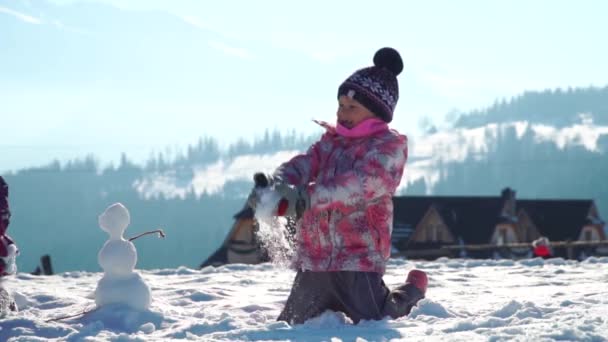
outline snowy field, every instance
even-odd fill
[[[0,341],[45,341],[51,339],[73,341],[165,341],[185,339],[201,341],[388,341],[392,340],[495,341],[509,340],[532,341],[574,340],[579,341],[608,341],[608,257],[577,261],[531,259],[523,261],[443,259],[432,262],[420,262],[395,259],[390,262],[385,279],[390,287],[403,281],[407,272],[414,267],[427,271],[430,280],[427,296],[409,316],[398,320],[366,321],[354,326],[340,313],[328,312],[301,325],[293,326],[275,320],[288,294],[294,273],[271,264],[253,265],[235,265],[197,270],[182,268],[139,272],[152,289],[152,305],[149,311],[136,311],[120,306],[107,306],[81,316],[59,321],[47,321],[62,316],[76,314],[95,305],[93,292],[103,273],[72,272],[51,276],[35,276],[21,273],[9,279],[5,285],[14,296],[20,308],[19,313],[0,319]]]

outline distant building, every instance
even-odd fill
[[[394,254],[404,253],[410,258],[433,259],[443,256],[452,257],[491,258],[521,258],[532,257],[531,243],[543,235],[551,241],[599,241],[607,239],[605,225],[600,216],[594,201],[589,199],[516,199],[515,191],[506,187],[499,196],[397,196],[393,198],[394,212],[392,242]],[[235,221],[224,242],[201,266],[216,266],[228,263],[238,263],[253,264],[268,261],[268,257],[256,237],[257,226],[253,212],[249,207],[245,207],[234,216]],[[592,255],[608,255],[608,246],[600,247],[591,247],[587,246],[569,250],[562,248],[554,248],[554,256],[568,258],[582,258]],[[495,249],[476,250],[454,249],[442,249],[441,246],[468,245],[488,245],[496,245]],[[512,243],[526,243],[530,246],[514,248],[500,247]],[[294,225],[292,221],[290,232],[294,233]]]
[[[268,261],[267,253],[264,252],[256,236],[257,226],[254,217],[254,211],[246,205],[243,209],[234,215],[235,221],[222,245],[206,260],[199,267],[214,266],[218,266],[226,264],[242,263],[243,264],[257,264],[263,262]]]
[[[486,258],[495,257],[518,258],[531,256],[530,248],[497,248],[508,243],[530,243],[541,236],[545,236],[552,241],[596,241],[605,240],[604,222],[599,215],[597,208],[593,200],[526,199],[522,200],[516,199],[515,191],[506,187],[500,196],[402,196],[394,197],[394,224],[393,245],[397,251],[406,252],[412,258],[435,258],[441,256]],[[608,254],[607,247],[585,247],[572,251],[570,256],[565,249],[557,250],[555,256],[574,258],[600,254]],[[442,246],[456,244],[491,244],[497,246],[495,250],[462,251],[441,249]]]
[[[546,236],[552,241],[598,241],[607,239],[604,229],[604,223],[593,200],[552,200],[517,200],[519,210],[518,216],[519,224],[529,230],[536,230]],[[581,258],[592,255],[608,255],[608,247],[580,247],[573,251],[574,255],[568,256],[565,250],[555,255],[564,257]]]

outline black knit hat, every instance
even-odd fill
[[[403,62],[398,52],[392,48],[386,47],[377,51],[373,57],[374,66],[369,67],[358,70],[345,80],[340,86],[338,90],[338,98],[343,95],[348,96],[356,100],[376,115],[387,123],[392,121],[393,113],[399,97],[398,81],[396,76],[400,74],[403,69]]]

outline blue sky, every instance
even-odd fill
[[[334,120],[337,87],[353,70],[370,65],[373,54],[380,46],[393,46],[401,52],[406,68],[399,77],[401,94],[392,126],[414,138],[420,134],[419,121],[429,116],[436,125],[446,125],[446,113],[455,110],[465,111],[491,105],[496,99],[508,98],[528,90],[608,84],[608,48],[605,42],[607,3],[603,1],[375,1],[320,1],[295,2],[281,1],[129,1],[105,0],[82,2],[69,0],[37,1],[0,0],[0,31],[9,32],[0,39],[0,73],[0,118],[9,130],[0,135],[0,171],[42,164],[54,157],[65,159],[93,153],[103,161],[117,160],[122,150],[139,162],[165,147],[182,148],[203,135],[216,137],[225,145],[241,137],[249,140],[269,129],[294,130],[308,135],[319,131],[309,119]]]

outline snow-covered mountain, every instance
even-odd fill
[[[274,115],[296,95],[277,95],[270,105],[266,99],[277,93],[277,87],[290,81],[290,69],[297,65],[308,66],[312,63],[307,55],[274,46],[266,41],[255,41],[207,27],[193,18],[164,10],[139,10],[119,7],[102,2],[82,1],[48,1],[0,0],[0,93],[2,124],[13,128],[4,132],[0,140],[3,155],[0,172],[40,165],[55,158],[61,161],[72,160],[93,152],[103,163],[117,162],[122,151],[142,165],[152,154],[164,151],[167,146],[185,146],[205,134],[211,134],[227,143],[253,133],[247,129],[263,130],[253,114]],[[239,124],[228,129],[227,118],[241,116]],[[206,3],[191,5],[203,13],[212,13],[213,7],[205,12]],[[293,125],[309,118],[294,113]],[[311,75],[297,78],[304,82],[312,82],[315,76]],[[300,101],[313,95],[296,91]],[[326,67],[321,63],[318,70],[324,72]]]
[[[202,76],[221,72],[212,66],[227,55],[213,46],[212,41],[221,41],[230,46],[230,40],[207,29],[194,25],[186,19],[164,12],[123,10],[115,7],[93,2],[77,2],[60,6],[46,1],[14,1],[0,0],[0,26],[3,31],[3,52],[0,57],[3,82],[13,81],[18,87],[31,81],[39,86],[52,81],[56,86],[65,85],[72,87],[78,84],[109,83],[114,79],[129,83],[133,86],[147,84],[152,87],[157,80],[182,80],[183,73],[193,73]]]
[[[463,162],[469,158],[481,159],[491,153],[491,146],[497,143],[500,135],[504,135],[510,131],[515,133],[517,139],[521,139],[524,135],[530,135],[535,143],[550,143],[561,149],[578,146],[588,151],[602,155],[608,152],[608,146],[605,141],[608,136],[608,126],[599,126],[584,120],[579,123],[568,127],[558,128],[547,125],[524,122],[514,122],[498,124],[490,124],[475,128],[462,128],[445,130],[424,136],[411,138],[408,163],[401,185],[402,190],[417,180],[424,179],[429,193],[432,192],[432,186],[439,180],[440,172],[439,163]],[[257,171],[270,172],[280,164],[301,151],[291,150],[262,155],[243,155],[230,160],[221,160],[210,165],[193,167],[193,176],[189,181],[177,176],[175,170],[160,174],[150,174],[139,180],[134,185],[139,193],[148,198],[161,194],[166,197],[182,197],[191,192],[196,194],[221,192],[227,183],[238,181],[250,184],[252,175]]]

